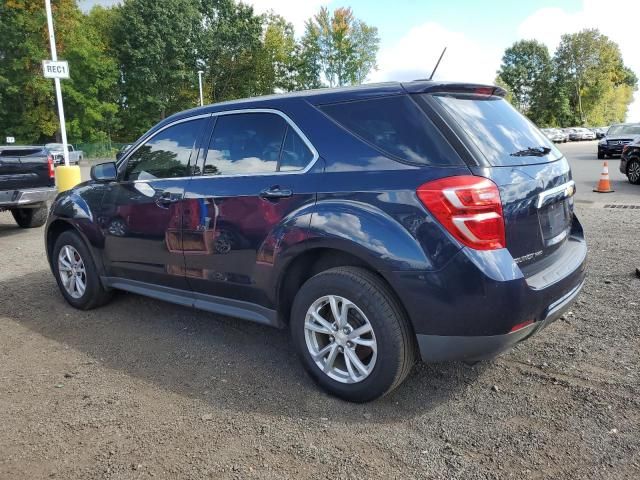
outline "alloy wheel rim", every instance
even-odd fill
[[[369,320],[359,307],[349,300],[343,297],[335,295],[327,295],[316,300],[309,308],[306,314],[304,326],[306,346],[311,357],[318,368],[326,375],[332,379],[345,384],[359,383],[368,377],[374,369],[377,358],[377,343],[374,330]]]
[[[60,251],[58,257],[58,267],[60,279],[65,290],[71,297],[77,299],[82,297],[86,290],[87,280],[85,266],[82,258],[76,249],[70,245],[64,245]]]
[[[639,180],[640,178],[640,162],[635,161],[629,166],[629,170],[628,175],[631,181],[635,182]]]

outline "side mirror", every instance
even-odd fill
[[[97,182],[105,182],[116,181],[118,174],[116,164],[115,162],[107,162],[92,166],[90,173],[91,179]]]

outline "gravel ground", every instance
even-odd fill
[[[66,306],[48,269],[43,251],[42,229],[20,231],[5,212],[0,219],[0,478],[126,479],[133,478],[457,478],[571,479],[575,478],[640,479],[640,280],[634,276],[640,243],[640,210],[614,210],[578,203],[578,213],[589,238],[590,262],[588,281],[572,312],[537,336],[497,359],[470,367],[461,363],[418,365],[404,384],[392,394],[369,405],[348,404],[323,394],[310,382],[293,354],[286,332],[192,310],[128,294],[120,294],[107,306],[87,313]]]

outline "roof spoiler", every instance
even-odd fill
[[[493,96],[506,97],[507,91],[501,87],[490,85],[463,83],[441,82],[431,82],[418,80],[401,84],[408,93],[450,93],[471,94],[487,96]]]

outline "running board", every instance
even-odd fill
[[[188,291],[116,277],[101,277],[103,284],[107,287],[122,290],[172,303],[226,316],[238,318],[278,328],[284,327],[278,316],[276,311],[253,303]]]

